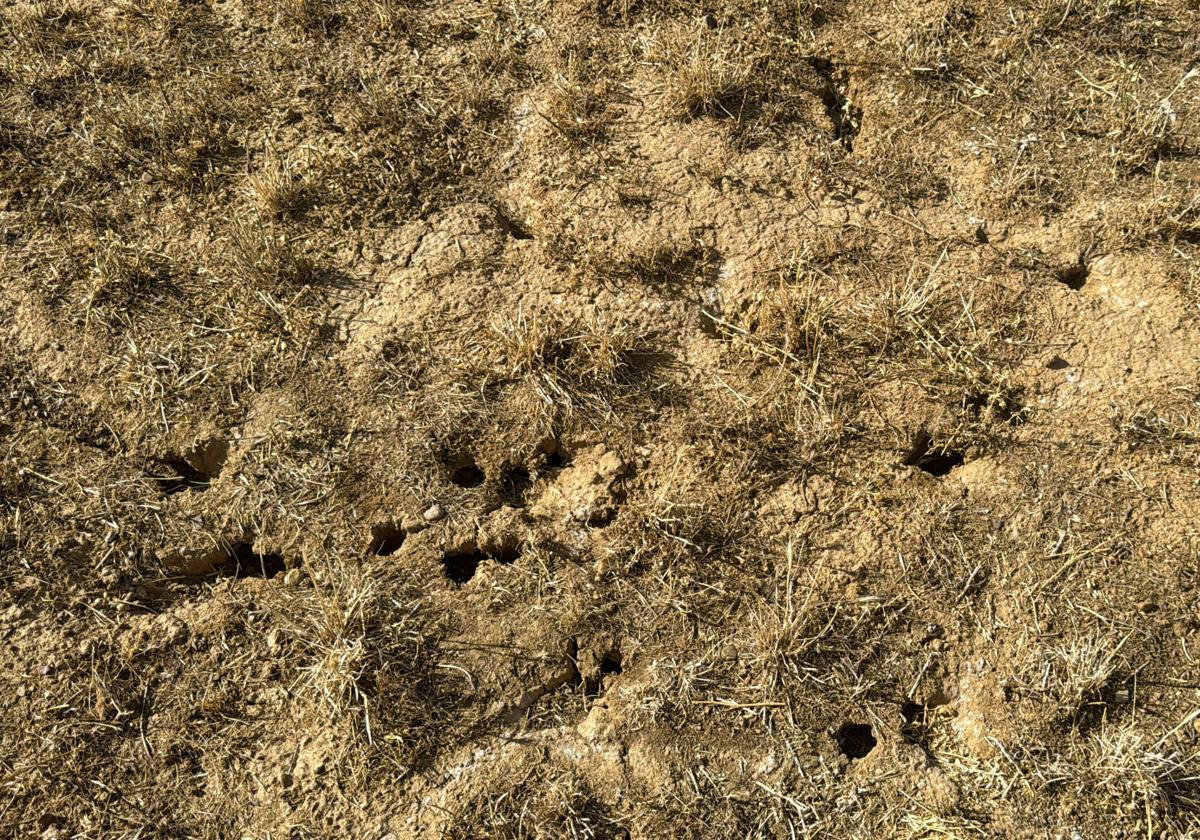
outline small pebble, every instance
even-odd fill
[[[423,518],[428,522],[435,522],[443,518],[445,514],[444,510],[438,503],[434,503],[424,511]]]
[[[285,586],[293,587],[299,585],[303,578],[303,572],[297,568],[292,568],[287,571],[284,576],[284,582]]]

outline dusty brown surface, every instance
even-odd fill
[[[1200,831],[1200,554],[1200,267],[1200,15],[1194,3],[1085,0],[687,4],[670,0],[535,2],[61,0],[0,5],[0,692],[0,834],[27,837],[1181,837]]]

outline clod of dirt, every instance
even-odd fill
[[[544,681],[524,691],[516,702],[508,705],[501,711],[500,718],[506,725],[513,725],[519,722],[541,698],[565,685],[578,686],[581,681],[576,661],[577,652],[576,641],[572,640],[567,644],[564,663]]]
[[[530,509],[534,516],[549,518],[564,522],[586,524],[592,527],[602,527],[610,523],[616,516],[624,494],[620,484],[630,471],[630,467],[618,452],[610,451],[602,445],[579,449],[575,454],[570,464],[553,474],[553,493],[545,493],[532,504]]]
[[[910,449],[903,462],[907,466],[914,466],[931,475],[938,477],[946,475],[954,468],[963,464],[965,459],[962,452],[939,448],[931,435],[926,430],[922,429],[917,434]]]
[[[852,760],[861,759],[870,753],[877,744],[872,728],[869,724],[850,722],[844,722],[838,730],[835,736],[840,752]]]
[[[445,516],[445,512],[441,505],[437,503],[433,503],[423,512],[422,517],[425,521],[431,523],[439,521]]]
[[[1056,273],[1057,279],[1071,290],[1078,291],[1084,287],[1088,278],[1088,270],[1084,261],[1081,256],[1078,262],[1060,269]]]
[[[374,525],[371,530],[371,538],[368,549],[368,553],[379,556],[387,556],[392,554],[403,545],[406,535],[405,531],[393,521],[386,521]]]

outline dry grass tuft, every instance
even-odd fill
[[[278,220],[301,214],[309,205],[314,197],[316,186],[315,180],[303,162],[292,160],[281,160],[273,153],[269,152],[261,168],[248,179],[247,191],[265,218]]]
[[[299,242],[275,224],[241,220],[230,229],[230,269],[237,281],[250,288],[274,291],[294,290],[316,282],[319,277],[316,262],[302,250]]]
[[[1146,815],[1149,825],[1159,824],[1167,832],[1172,827],[1178,829],[1187,823],[1180,819],[1195,811],[1200,804],[1196,786],[1200,779],[1200,755],[1189,745],[1173,743],[1173,731],[1157,739],[1135,723],[1105,725],[1093,735],[1075,743],[1070,770],[1073,785],[1120,812]]]
[[[609,123],[608,102],[610,94],[606,82],[591,79],[577,67],[574,58],[570,58],[563,69],[551,78],[539,114],[562,136],[574,144],[593,143],[603,138]]]
[[[754,78],[754,60],[744,47],[723,31],[713,32],[703,28],[677,29],[663,34],[654,46],[654,55],[665,67],[666,76],[660,96],[665,112],[677,119],[694,119],[702,116],[733,119],[740,118],[748,106]]]

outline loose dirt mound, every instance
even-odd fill
[[[0,8],[0,514],[1,834],[50,837],[1174,837],[1200,832],[1200,558],[1196,547],[1200,456],[1200,14],[1193,3],[1126,0],[901,3],[600,0],[429,3],[405,0],[55,0]]]

